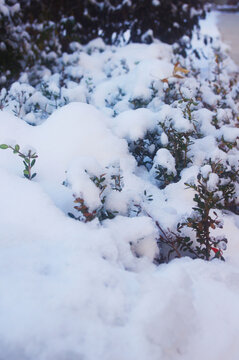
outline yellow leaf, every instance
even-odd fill
[[[180,75],[176,74],[175,73],[174,77],[179,79],[183,79],[184,77]]]
[[[179,66],[175,66],[174,69],[175,74],[177,72],[181,72],[185,74],[188,74],[189,72],[190,71],[186,69]]]
[[[177,72],[182,72],[180,73],[188,74],[189,72],[190,71],[186,69],[182,67],[181,67],[179,62],[178,62],[174,65],[174,69],[173,74],[175,76]]]

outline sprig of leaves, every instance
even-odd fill
[[[0,149],[4,149],[3,150],[9,149],[13,150],[13,153],[16,154],[23,159],[24,169],[23,171],[24,177],[30,180],[32,180],[36,175],[36,173],[32,173],[32,169],[36,162],[36,160],[38,157],[38,155],[34,152],[31,151],[33,150],[28,150],[27,154],[24,154],[24,153],[20,151],[20,147],[17,143],[14,147],[10,145],[5,144],[1,144],[0,147]]]

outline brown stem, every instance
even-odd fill
[[[175,245],[168,239],[167,235],[158,222],[153,219],[151,215],[146,212],[147,216],[148,216],[155,221],[156,226],[158,227],[162,234],[163,234],[164,238],[161,236],[160,235],[160,240],[167,244],[167,245],[171,246],[178,256],[180,258],[182,257],[179,251]]]
[[[166,236],[165,240],[161,235],[160,238],[161,241],[169,246],[175,251],[179,258],[183,257],[182,256],[178,249],[174,244],[172,241],[170,241]]]

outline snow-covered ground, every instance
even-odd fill
[[[37,174],[31,182],[22,176],[24,166],[20,157],[9,149],[0,150],[0,360],[202,360],[239,360],[238,332],[239,324],[239,216],[231,212],[217,210],[218,215],[223,218],[224,226],[214,230],[216,235],[226,234],[228,247],[224,254],[225,262],[215,259],[209,262],[185,257],[162,263],[158,227],[175,230],[177,223],[190,214],[194,205],[193,191],[185,188],[185,182],[196,181],[198,173],[204,174],[209,160],[226,162],[229,167],[238,169],[238,146],[226,147],[238,141],[238,85],[229,83],[239,70],[228,57],[218,60],[221,44],[215,22],[215,17],[212,13],[202,25],[200,38],[195,34],[190,55],[185,59],[174,54],[175,47],[156,42],[150,45],[132,44],[117,48],[107,46],[99,39],[83,47],[79,46],[72,55],[65,54],[62,60],[68,77],[64,87],[60,88],[60,74],[43,74],[45,83],[52,97],[40,92],[40,87],[30,87],[25,73],[7,94],[2,92],[2,110],[0,114],[0,144],[19,145],[22,153],[27,154],[29,149],[38,155],[34,168]],[[170,176],[176,176],[176,162],[167,147],[169,140],[162,124],[169,125],[178,133],[195,133],[189,152],[191,162],[181,171],[180,178],[163,188],[156,178],[157,166],[162,166]],[[68,216],[69,212],[78,218],[73,196],[82,198],[90,213],[97,209],[111,212],[116,217],[100,221],[97,217],[90,222],[78,221]],[[151,160],[144,159],[146,166],[137,166],[137,156],[133,157],[135,143],[146,136],[148,131],[156,136],[160,149],[155,148],[155,144],[148,144],[148,154],[156,152]],[[180,91],[183,99],[196,99],[190,115],[185,104],[174,98],[174,91]],[[216,93],[212,89],[215,75],[221,87]],[[219,182],[210,177],[210,187],[215,189]],[[102,180],[103,188],[97,187],[95,177]],[[181,61],[177,71],[177,58]],[[20,102],[18,95],[26,98]]]

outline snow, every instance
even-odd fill
[[[154,164],[153,168],[152,168],[154,173],[155,169],[155,167],[160,166],[167,169],[167,173],[169,174],[171,173],[176,174],[175,164],[175,160],[174,158],[169,151],[169,150],[163,148],[158,150],[153,160]]]
[[[206,136],[214,135],[215,133],[215,128],[211,123],[213,116],[213,112],[205,108],[198,110],[195,116],[196,121],[200,124],[200,129],[202,133]]]
[[[167,146],[168,144],[168,137],[163,131],[160,137],[161,144],[164,146]]]
[[[215,95],[211,89],[207,86],[202,86],[201,89],[202,97],[203,101],[209,105],[214,106],[216,106],[218,99],[219,101],[219,96]]]
[[[217,228],[214,235],[228,237],[228,248],[224,251],[225,263],[216,259],[209,262],[184,257],[159,264],[162,248],[158,246],[160,229],[176,231],[177,224],[191,214],[195,192],[186,188],[185,183],[194,183],[200,172],[211,191],[216,190],[219,178],[208,163],[209,159],[238,167],[238,147],[224,151],[217,146],[221,140],[232,143],[238,141],[239,129],[233,126],[235,119],[235,94],[219,109],[221,97],[214,94],[207,76],[213,56],[206,47],[210,61],[195,61],[194,66],[202,72],[195,78],[190,74],[182,80],[182,96],[195,99],[199,92],[203,93],[202,102],[193,108],[191,120],[184,114],[185,104],[177,100],[164,104],[166,86],[161,80],[169,77],[169,91],[177,87],[173,78],[173,48],[157,41],[151,45],[131,44],[116,48],[107,46],[98,39],[85,46],[75,46],[75,54],[62,56],[67,70],[74,79],[61,89],[64,96],[68,97],[69,104],[59,103],[55,108],[50,100],[37,89],[26,84],[26,76],[11,86],[8,106],[0,111],[0,144],[19,145],[22,152],[27,153],[30,149],[38,155],[34,168],[37,175],[31,182],[23,177],[23,160],[9,149],[0,150],[0,295],[0,360],[133,360],[178,360],[225,359],[238,360],[239,276],[238,215],[228,212],[217,211],[224,221],[223,229]],[[179,133],[194,132],[187,154],[192,161],[180,172],[179,178],[161,189],[156,185],[155,172],[157,165],[165,168],[168,175],[177,176],[176,162],[170,151],[170,137],[162,125]],[[74,196],[83,198],[90,211],[103,208],[116,216],[102,221],[96,217],[90,222],[77,221],[69,217],[75,207]],[[130,149],[131,145],[144,140],[148,133],[155,134],[157,141],[146,144],[153,161],[149,170],[138,164]],[[203,35],[218,36],[214,15],[201,24]],[[52,92],[59,93],[59,74],[45,75]],[[26,105],[14,112],[17,96],[22,90],[27,94]],[[36,102],[47,109],[45,117],[38,117],[30,106]],[[94,177],[104,177],[105,189],[95,186]],[[130,100],[145,100],[138,109]],[[216,115],[219,124],[217,129],[212,123]],[[0,11],[4,10],[4,1],[0,1]],[[158,95],[152,99],[154,89]]]
[[[219,137],[221,136],[224,140],[228,142],[232,142],[232,143],[236,141],[239,137],[239,129],[237,128],[227,126],[223,126],[218,132],[220,134]]]
[[[212,171],[212,169],[210,165],[205,165],[203,166],[202,166],[200,171],[202,175],[203,178],[206,179],[207,179],[209,175]]]
[[[209,191],[213,191],[217,189],[217,184],[218,186],[219,179],[218,175],[214,173],[210,173],[209,176],[209,178],[207,182],[207,186]]]
[[[39,126],[34,129],[36,133],[36,145],[39,155],[39,173],[46,178],[52,178],[62,181],[65,173],[71,160],[80,156],[94,157],[103,167],[114,161],[120,159],[123,163],[124,157],[129,157],[127,153],[127,145],[125,141],[117,138],[107,129],[105,115],[90,105],[83,103],[71,103],[56,111],[49,117],[48,121]],[[42,169],[47,162],[47,170]],[[50,169],[54,169],[53,173]]]
[[[171,122],[174,124],[174,128],[178,131],[180,132],[189,131],[193,129],[192,123],[183,117],[183,114],[181,110],[182,109],[170,107],[169,105],[162,105],[158,113],[159,122],[162,122],[166,124]]]
[[[157,123],[157,118],[154,113],[147,109],[141,108],[140,109],[124,111],[116,117],[114,121],[113,130],[116,135],[121,138],[126,138],[129,140],[134,141],[140,138],[143,138],[148,130],[152,130],[156,127]]]

